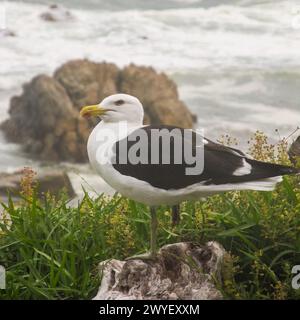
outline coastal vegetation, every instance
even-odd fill
[[[149,229],[149,209],[145,206],[117,195],[112,198],[101,195],[93,199],[86,192],[82,201],[75,207],[68,206],[69,198],[62,192],[60,196],[45,194],[43,198],[37,197],[38,184],[36,186],[34,171],[26,169],[21,184],[21,200],[14,201],[10,198],[7,204],[2,203],[3,214],[0,226],[0,263],[7,269],[7,290],[0,290],[0,299],[90,299],[96,295],[101,279],[97,267],[99,262],[110,258],[122,259],[147,250]],[[300,176],[287,176],[273,192],[257,192],[251,191],[229,192],[194,202],[186,202],[181,205],[181,223],[173,228],[170,219],[170,207],[162,206],[158,209],[159,225],[158,245],[183,241],[191,241],[201,243],[214,240],[222,244],[229,254],[225,262],[222,281],[215,282],[225,299],[300,299],[300,291],[292,288],[292,268],[300,262]],[[259,131],[249,140],[249,154],[256,159],[291,165],[287,151],[288,144],[286,140],[282,140],[276,145],[269,144],[266,136]],[[232,145],[233,140],[224,135],[221,142]]]

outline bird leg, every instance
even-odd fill
[[[157,251],[157,229],[158,223],[157,219],[156,208],[154,207],[150,207],[151,221],[151,235],[150,250],[150,254],[152,257],[156,257]]]
[[[172,225],[173,227],[179,224],[180,220],[180,206],[179,204],[177,205],[172,206]]]
[[[150,252],[148,252],[144,254],[136,255],[126,258],[126,260],[140,259],[143,260],[152,260],[156,259],[157,255],[157,228],[158,224],[156,212],[156,208],[154,207],[150,207],[151,221],[150,229],[151,233],[150,234]]]

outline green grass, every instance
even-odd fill
[[[149,232],[149,212],[147,207],[117,196],[110,200],[102,196],[93,200],[87,195],[77,208],[68,208],[66,200],[47,197],[42,202],[34,196],[17,206],[11,201],[4,209],[11,215],[12,225],[10,231],[2,224],[2,233],[0,237],[0,263],[7,268],[7,291],[0,290],[1,299],[89,299],[94,296],[98,288],[100,281],[96,265],[103,260],[113,258],[121,258],[144,251],[148,248]],[[180,241],[194,241],[205,242],[209,240],[219,241],[231,255],[224,276],[224,281],[218,285],[227,299],[277,299],[300,298],[300,292],[291,288],[292,266],[300,263],[300,201],[299,178],[289,177],[273,192],[231,192],[211,197],[204,201],[183,203],[182,208],[182,220],[179,226],[172,228],[170,223],[169,208],[163,206],[159,210],[159,245]]]
[[[63,194],[58,200],[48,195],[42,200],[38,200],[33,191],[35,187],[33,170],[25,170],[25,175],[21,182],[23,200],[18,203],[9,202],[2,207],[11,217],[12,222],[10,230],[4,222],[0,223],[0,263],[7,269],[7,290],[0,290],[0,299],[91,299],[96,293],[101,280],[97,268],[99,261],[114,258],[120,259],[147,251],[149,242],[149,209],[145,206],[117,196],[112,199],[101,196],[93,200],[86,193],[82,202],[75,208],[70,208]],[[300,176],[295,177],[286,177],[274,192],[229,192],[207,198],[205,201],[187,202],[181,205],[181,224],[171,228],[169,207],[160,207],[158,211],[159,225],[158,245],[183,241],[192,241],[202,243],[211,240],[215,240],[222,244],[229,254],[224,265],[223,281],[216,283],[226,299],[300,299],[300,290],[292,290],[292,266],[300,264]],[[284,140],[276,146],[268,144],[265,136],[258,131],[251,141],[249,151],[253,157],[260,160],[289,164],[287,156],[287,142]]]

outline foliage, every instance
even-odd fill
[[[87,193],[82,201],[75,207],[68,206],[68,200],[62,195],[58,200],[47,194],[42,200],[37,198],[33,176],[29,172],[22,181],[24,188],[21,202],[15,204],[11,199],[7,205],[3,205],[5,212],[10,215],[10,226],[5,219],[0,224],[0,263],[7,268],[7,291],[0,290],[0,299],[89,299],[95,295],[100,282],[96,264],[106,259],[117,258],[122,259],[133,254],[147,251],[149,238],[149,211],[147,207],[116,195],[112,199],[101,195],[96,199],[91,199]],[[186,202],[181,205],[181,224],[173,228],[170,221],[170,208],[162,206],[158,209],[159,223],[159,245],[180,241],[192,241],[205,242],[211,240],[219,241],[225,248],[229,254],[226,258],[222,283],[217,283],[226,299],[300,299],[300,290],[291,289],[292,266],[300,263],[300,198],[299,177],[286,177],[274,192],[228,192],[195,202]],[[285,141],[275,146],[270,146],[262,133],[257,132],[250,144],[250,153],[254,158],[288,164]]]

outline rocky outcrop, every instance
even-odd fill
[[[0,126],[8,140],[23,144],[26,151],[42,159],[54,161],[64,161],[83,162],[87,160],[86,143],[90,132],[94,125],[96,120],[88,120],[79,118],[79,109],[84,105],[99,103],[104,97],[118,92],[122,92],[138,96],[145,108],[145,122],[159,124],[161,123],[186,127],[193,127],[193,117],[185,105],[179,99],[175,83],[162,73],[158,73],[152,68],[130,65],[121,70],[115,65],[108,63],[97,63],[86,60],[75,60],[67,63],[56,70],[53,77],[42,75],[33,78],[31,82],[24,85],[22,95],[11,99],[9,113],[11,117]]]
[[[70,11],[66,9],[61,6],[54,4],[53,4],[48,7],[47,11],[43,12],[40,16],[42,20],[44,20],[48,22],[52,22],[65,21],[72,20],[75,18],[74,17]]]
[[[37,172],[37,176],[33,178],[36,182],[38,187],[38,191],[40,196],[48,192],[52,195],[58,195],[63,190],[69,198],[74,198],[75,194],[69,178],[67,174],[63,171],[59,170],[48,169],[44,169]],[[18,197],[20,193],[21,189],[21,182],[24,175],[23,171],[19,171],[14,173],[0,173],[0,198],[7,197],[9,193],[11,196]]]
[[[221,283],[223,262],[226,253],[223,247],[219,244],[215,242],[210,242],[205,245],[194,244],[190,243],[178,243],[167,245],[161,248],[158,255],[158,259],[154,261],[143,261],[139,259],[125,261],[113,260],[105,261],[100,264],[100,273],[102,276],[102,281],[97,295],[93,300],[112,300],[137,299],[150,300],[154,299],[177,300],[211,300],[222,299],[222,295],[215,285],[214,279]]]
[[[96,63],[86,60],[75,60],[65,64],[54,73],[54,77],[65,89],[76,110],[79,111],[82,106],[98,103],[106,97],[119,91],[118,87],[118,83],[120,70],[116,65],[108,63]]]
[[[300,156],[300,136],[298,136],[298,137],[291,145],[288,151],[289,158],[291,162],[295,165],[299,162]]]
[[[0,29],[0,38],[5,37],[15,37],[16,35],[17,34],[13,31],[8,29]]]
[[[89,134],[89,127],[85,120],[79,118],[78,113],[63,86],[53,78],[45,75],[41,75],[34,78],[30,83],[25,85],[23,95],[19,97],[14,97],[11,99],[10,114],[10,119],[2,124],[2,128],[6,134],[6,137],[11,141],[23,144],[26,151],[32,154],[36,155],[40,158],[54,161],[70,159],[74,161],[82,161],[86,156],[86,141]]]
[[[148,67],[140,67],[133,65],[124,68],[121,74],[120,87],[120,92],[127,93],[139,97],[151,124],[158,124],[162,123],[170,125],[174,125],[188,128],[192,126],[193,120],[191,114],[183,102],[179,100],[176,84],[163,73],[159,74],[152,68]]]

